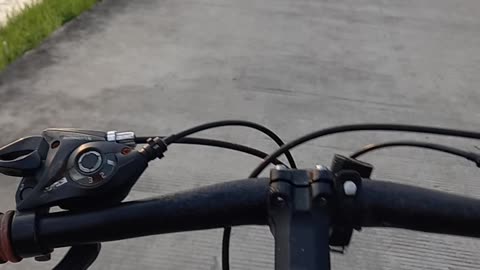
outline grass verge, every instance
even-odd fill
[[[54,31],[62,25],[74,18],[86,10],[91,8],[99,0],[41,0],[41,1],[27,6],[15,15],[9,18],[4,26],[0,26],[0,70],[4,69],[7,65],[23,54],[27,51],[37,46]]]

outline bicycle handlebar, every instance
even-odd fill
[[[330,169],[322,166],[306,170],[297,169],[289,150],[309,140],[334,133],[363,130],[394,130],[473,138],[480,139],[480,133],[430,127],[402,125],[366,124],[342,126],[316,131],[285,144],[275,133],[258,124],[236,120],[207,123],[166,137],[135,137],[133,132],[104,132],[74,129],[46,129],[41,135],[22,138],[0,149],[0,173],[22,178],[15,195],[16,209],[0,215],[0,262],[17,262],[27,257],[45,260],[56,247],[72,246],[55,270],[86,270],[96,258],[103,242],[157,234],[225,227],[222,254],[223,269],[228,269],[229,227],[244,225],[269,225],[275,240],[275,270],[305,269],[330,270],[329,250],[333,247],[344,247],[349,244],[353,230],[363,227],[395,227],[430,232],[479,237],[480,213],[480,200],[395,183],[369,180],[373,166],[357,160],[336,155]],[[187,142],[218,146],[260,156],[265,160],[249,175],[254,178],[270,163],[281,163],[275,158],[285,153],[292,169],[279,166],[272,170],[269,179],[248,179],[219,184],[147,200],[121,203],[152,160],[161,158],[171,143]],[[203,130],[226,125],[240,125],[260,130],[283,146],[269,155],[255,149],[219,141],[184,137]],[[473,154],[449,147],[448,153],[459,153],[470,160]],[[67,211],[49,213],[55,205]],[[443,151],[448,148],[429,144],[430,148]],[[134,150],[135,143],[145,144],[140,150]]]
[[[123,203],[117,206],[101,210],[78,212],[57,212],[38,217],[32,214],[17,213],[11,222],[10,235],[6,236],[2,234],[0,238],[9,237],[16,255],[22,258],[32,256],[32,247],[40,244],[47,249],[83,244],[111,241],[157,234],[218,228],[229,226],[252,225],[268,225],[268,212],[267,199],[270,188],[268,178],[259,178],[233,181],[200,188],[152,199]],[[480,237],[480,200],[407,185],[389,182],[363,179],[362,187],[358,192],[352,209],[356,217],[354,221],[358,227],[391,227],[436,233],[476,237]],[[35,223],[37,229],[28,229]]]

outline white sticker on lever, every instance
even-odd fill
[[[51,185],[45,188],[45,192],[49,192],[65,184],[66,182],[67,184],[67,180],[65,177],[55,182]]]

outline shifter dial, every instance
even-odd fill
[[[103,153],[99,150],[90,148],[91,149],[84,149],[80,151],[75,151],[70,158],[69,162],[68,171],[69,179],[78,184],[85,187],[96,187],[107,182],[113,174],[117,164],[117,156],[113,153]]]
[[[84,153],[79,157],[79,158],[77,162],[78,167],[81,172],[87,174],[88,174],[92,173],[96,171],[101,167],[102,163],[102,156],[99,152],[95,151],[89,151]]]

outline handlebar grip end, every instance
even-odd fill
[[[15,211],[10,210],[4,214],[0,212],[0,263],[13,262],[13,263],[20,262],[22,259],[15,254],[14,249],[11,242],[11,236],[10,234],[11,230],[11,226]]]

